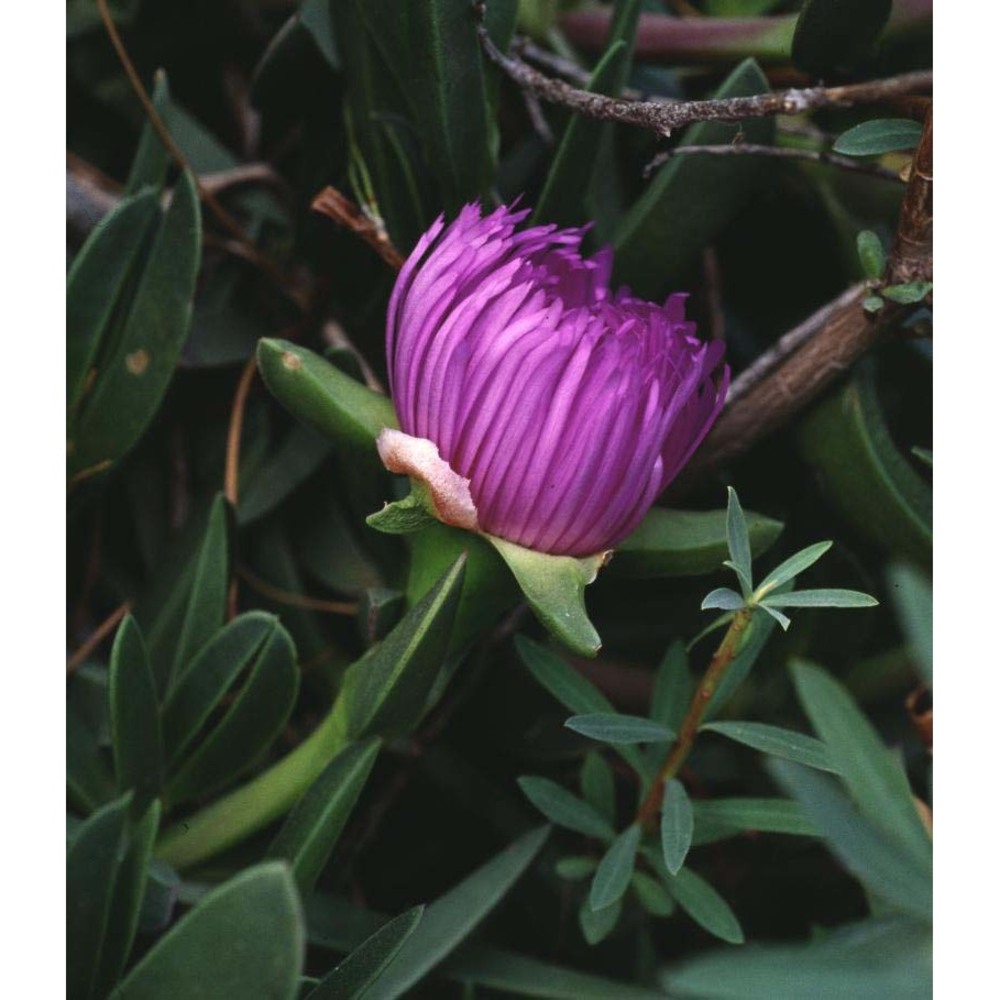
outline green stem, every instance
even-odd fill
[[[741,649],[752,613],[751,609],[745,607],[736,612],[688,708],[679,730],[678,737],[650,787],[638,810],[636,821],[641,827],[649,826],[659,811],[663,802],[665,781],[676,776],[689,755],[706,712],[727,671],[736,658]]]
[[[348,742],[336,704],[317,729],[290,754],[248,783],[187,819],[177,823],[166,831],[158,841],[155,852],[156,856],[179,870],[186,869],[215,855],[249,836],[289,811],[308,787]]]

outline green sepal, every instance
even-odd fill
[[[431,505],[429,493],[424,485],[413,479],[411,493],[403,499],[385,504],[383,508],[367,517],[366,522],[370,527],[387,534],[409,534],[420,530],[437,521]]]
[[[485,533],[484,538],[489,541],[507,564],[536,616],[554,637],[573,652],[590,657],[596,656],[601,647],[601,639],[587,615],[583,597],[584,588],[595,579],[598,571],[607,559],[607,552],[583,558],[538,552]]]

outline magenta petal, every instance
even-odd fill
[[[722,343],[702,344],[685,315],[685,293],[672,294],[662,306],[637,299],[626,289],[610,292],[611,248],[584,259],[579,249],[586,230],[542,226],[517,229],[530,212],[501,207],[484,216],[478,205],[468,205],[447,225],[440,219],[426,232],[401,270],[387,309],[387,348],[390,382],[402,431],[432,441],[455,472],[469,480],[481,530],[540,551],[585,556],[611,548],[633,531],[661,492],[687,462],[716,419],[724,402],[729,376]]]

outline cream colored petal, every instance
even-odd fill
[[[378,452],[388,471],[406,475],[423,483],[429,491],[436,515],[441,522],[471,531],[480,531],[477,513],[470,490],[470,481],[455,472],[441,456],[437,446],[430,440],[411,436],[392,428],[383,428],[377,439]]]

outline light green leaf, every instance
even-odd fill
[[[693,802],[694,820],[693,843],[698,844],[708,843],[750,831],[805,836],[818,836],[818,829],[796,801],[779,798],[725,798]]]
[[[772,594],[759,603],[771,607],[811,607],[856,608],[877,606],[879,602],[869,595],[856,591],[833,588],[796,591],[785,594]]]
[[[880,279],[885,267],[886,259],[885,252],[880,239],[875,233],[869,230],[864,230],[857,235],[857,246],[858,254],[865,276],[874,282]]]
[[[916,659],[922,678],[929,686],[932,682],[933,634],[932,632],[933,618],[932,592],[929,580],[913,567],[903,564],[895,564],[889,567],[888,580],[891,595],[909,647]]]
[[[917,859],[908,849],[900,850],[900,838],[888,834],[859,812],[831,778],[792,762],[777,759],[768,762],[768,768],[779,785],[796,798],[829,844],[831,850],[846,868],[861,881],[871,893],[889,905],[913,917],[930,922],[932,913],[932,890],[929,857],[925,860]]]
[[[529,800],[545,817],[555,824],[585,835],[609,842],[614,839],[614,829],[598,811],[555,782],[543,777],[525,776],[518,779],[518,785]]]
[[[263,378],[271,392],[295,417],[337,443],[374,454],[376,437],[384,427],[396,428],[398,424],[391,401],[359,383],[318,355],[298,345],[280,339],[263,339],[258,343],[257,362]]]
[[[373,739],[351,745],[340,752],[306,791],[285,821],[267,852],[267,858],[288,860],[300,893],[304,896],[309,894],[330,856],[361,794],[380,749],[380,740]]]
[[[908,283],[883,286],[880,291],[884,297],[900,304],[912,304],[920,302],[927,296],[932,289],[932,282],[926,281],[915,281]]]
[[[636,855],[641,837],[641,829],[637,824],[633,824],[616,837],[601,860],[594,875],[589,894],[589,907],[594,911],[604,909],[621,900],[628,886],[634,871]]]
[[[553,555],[528,549],[491,535],[485,535],[509,567],[536,616],[555,638],[572,651],[587,656],[596,656],[601,647],[601,639],[588,618],[583,598],[584,588],[593,581],[608,556],[604,552],[585,558]]]
[[[762,598],[782,584],[791,580],[818,561],[832,546],[832,541],[823,541],[809,546],[789,557],[767,576],[757,589],[755,596],[758,600]]]
[[[736,611],[743,607],[745,602],[743,596],[730,588],[723,588],[713,589],[701,602],[700,610],[711,610],[715,609],[729,611]]]
[[[158,940],[112,994],[113,1000],[176,1000],[181,997],[272,997],[276,1000],[294,1000],[304,959],[304,924],[292,876],[284,864],[271,862],[250,867],[212,891],[167,934]]]
[[[745,939],[738,920],[729,906],[713,887],[688,867],[679,869],[677,874],[668,884],[671,895],[692,919],[710,933],[731,944],[742,944]]]
[[[873,119],[855,126],[840,135],[834,144],[833,151],[840,154],[857,157],[879,155],[889,152],[913,149],[919,143],[922,132],[921,123],[908,119]]]
[[[565,722],[566,727],[587,737],[602,742],[612,744],[631,744],[655,742],[669,743],[676,739],[676,733],[667,727],[646,718],[621,714],[613,713],[596,713],[573,716]]]
[[[632,875],[631,885],[637,899],[641,906],[651,915],[659,917],[666,917],[672,915],[676,909],[674,901],[662,883],[645,872],[637,871]]]
[[[593,874],[597,867],[597,862],[594,858],[582,856],[567,856],[559,860],[556,864],[555,869],[558,876],[568,881],[579,881]]]
[[[665,782],[660,828],[660,841],[664,864],[671,875],[676,876],[683,866],[692,843],[694,828],[694,815],[691,802],[682,783],[675,779],[670,779]]]
[[[742,580],[752,589],[752,559],[748,527],[736,491],[730,486],[728,490],[727,525],[727,539],[729,555],[734,568]]]
[[[588,945],[594,946],[609,936],[617,924],[621,915],[622,907],[622,900],[620,899],[610,905],[599,910],[592,910],[589,901],[584,901],[578,913],[579,924],[584,938]]]
[[[702,732],[714,732],[757,750],[815,768],[836,773],[836,768],[825,745],[813,737],[790,730],[764,723],[737,721],[708,722],[700,727]]]
[[[653,507],[635,531],[619,545],[605,571],[608,575],[640,579],[709,574],[716,571],[728,555],[727,511],[685,511]],[[760,556],[774,543],[783,529],[782,523],[754,512],[744,512],[753,557]]]
[[[931,843],[914,805],[911,791],[904,773],[842,686],[820,668],[804,662],[796,662],[791,665],[792,676],[802,705],[827,748],[831,758],[860,810],[869,820],[886,833],[888,841],[903,849],[921,871],[930,871]]]

